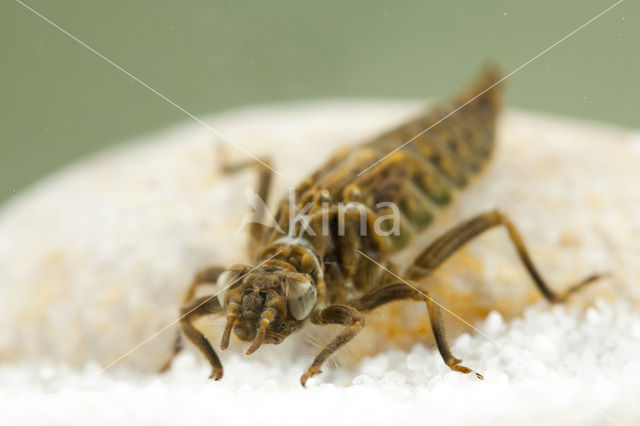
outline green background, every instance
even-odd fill
[[[498,61],[508,73],[610,6],[616,0],[468,1],[241,1],[62,1],[26,0],[24,2],[196,116],[202,116],[217,111],[257,103],[333,97],[441,97],[456,91],[488,60]],[[134,136],[161,129],[190,118],[15,1],[3,0],[0,4],[0,144],[0,202],[42,176],[78,158]],[[626,0],[621,4],[509,78],[507,103],[511,106],[592,119],[632,127],[640,127],[640,12],[640,1]]]

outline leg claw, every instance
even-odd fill
[[[221,369],[213,369],[213,370],[210,376],[209,377],[210,379],[219,380],[223,377],[223,370]]]
[[[306,388],[306,384],[307,380],[317,374],[321,373],[321,371],[316,367],[312,366],[301,376],[300,381],[302,386]]]
[[[484,377],[480,374],[476,372],[465,366],[458,364],[463,361],[462,360],[455,358],[454,358],[448,362],[447,363],[450,369],[466,374],[473,372],[479,380],[484,380]]]

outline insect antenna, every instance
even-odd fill
[[[274,308],[268,307],[263,312],[261,316],[261,321],[257,336],[256,337],[246,352],[246,355],[249,355],[255,352],[262,344],[266,335],[267,328],[276,315],[276,312]]]
[[[229,344],[231,330],[238,317],[239,305],[235,302],[231,302],[227,309],[227,320],[221,341],[220,347],[223,350],[227,349]]]

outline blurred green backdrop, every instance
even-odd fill
[[[163,1],[21,0],[196,116],[249,104],[317,98],[346,97],[441,97],[462,86],[488,58],[499,62],[508,73],[615,3],[615,0],[461,1],[428,2],[424,1]],[[37,179],[84,155],[129,138],[189,119],[185,114],[113,67],[14,0],[4,0],[0,5],[1,78],[0,129],[0,202]],[[633,127],[640,126],[640,22],[640,1],[627,0],[509,78],[507,103],[512,106],[598,120]]]

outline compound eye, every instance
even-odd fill
[[[306,319],[311,313],[315,307],[317,302],[317,295],[315,283],[307,274],[290,274],[286,279],[284,283],[285,287],[285,294],[289,311],[296,320],[300,321]]]

